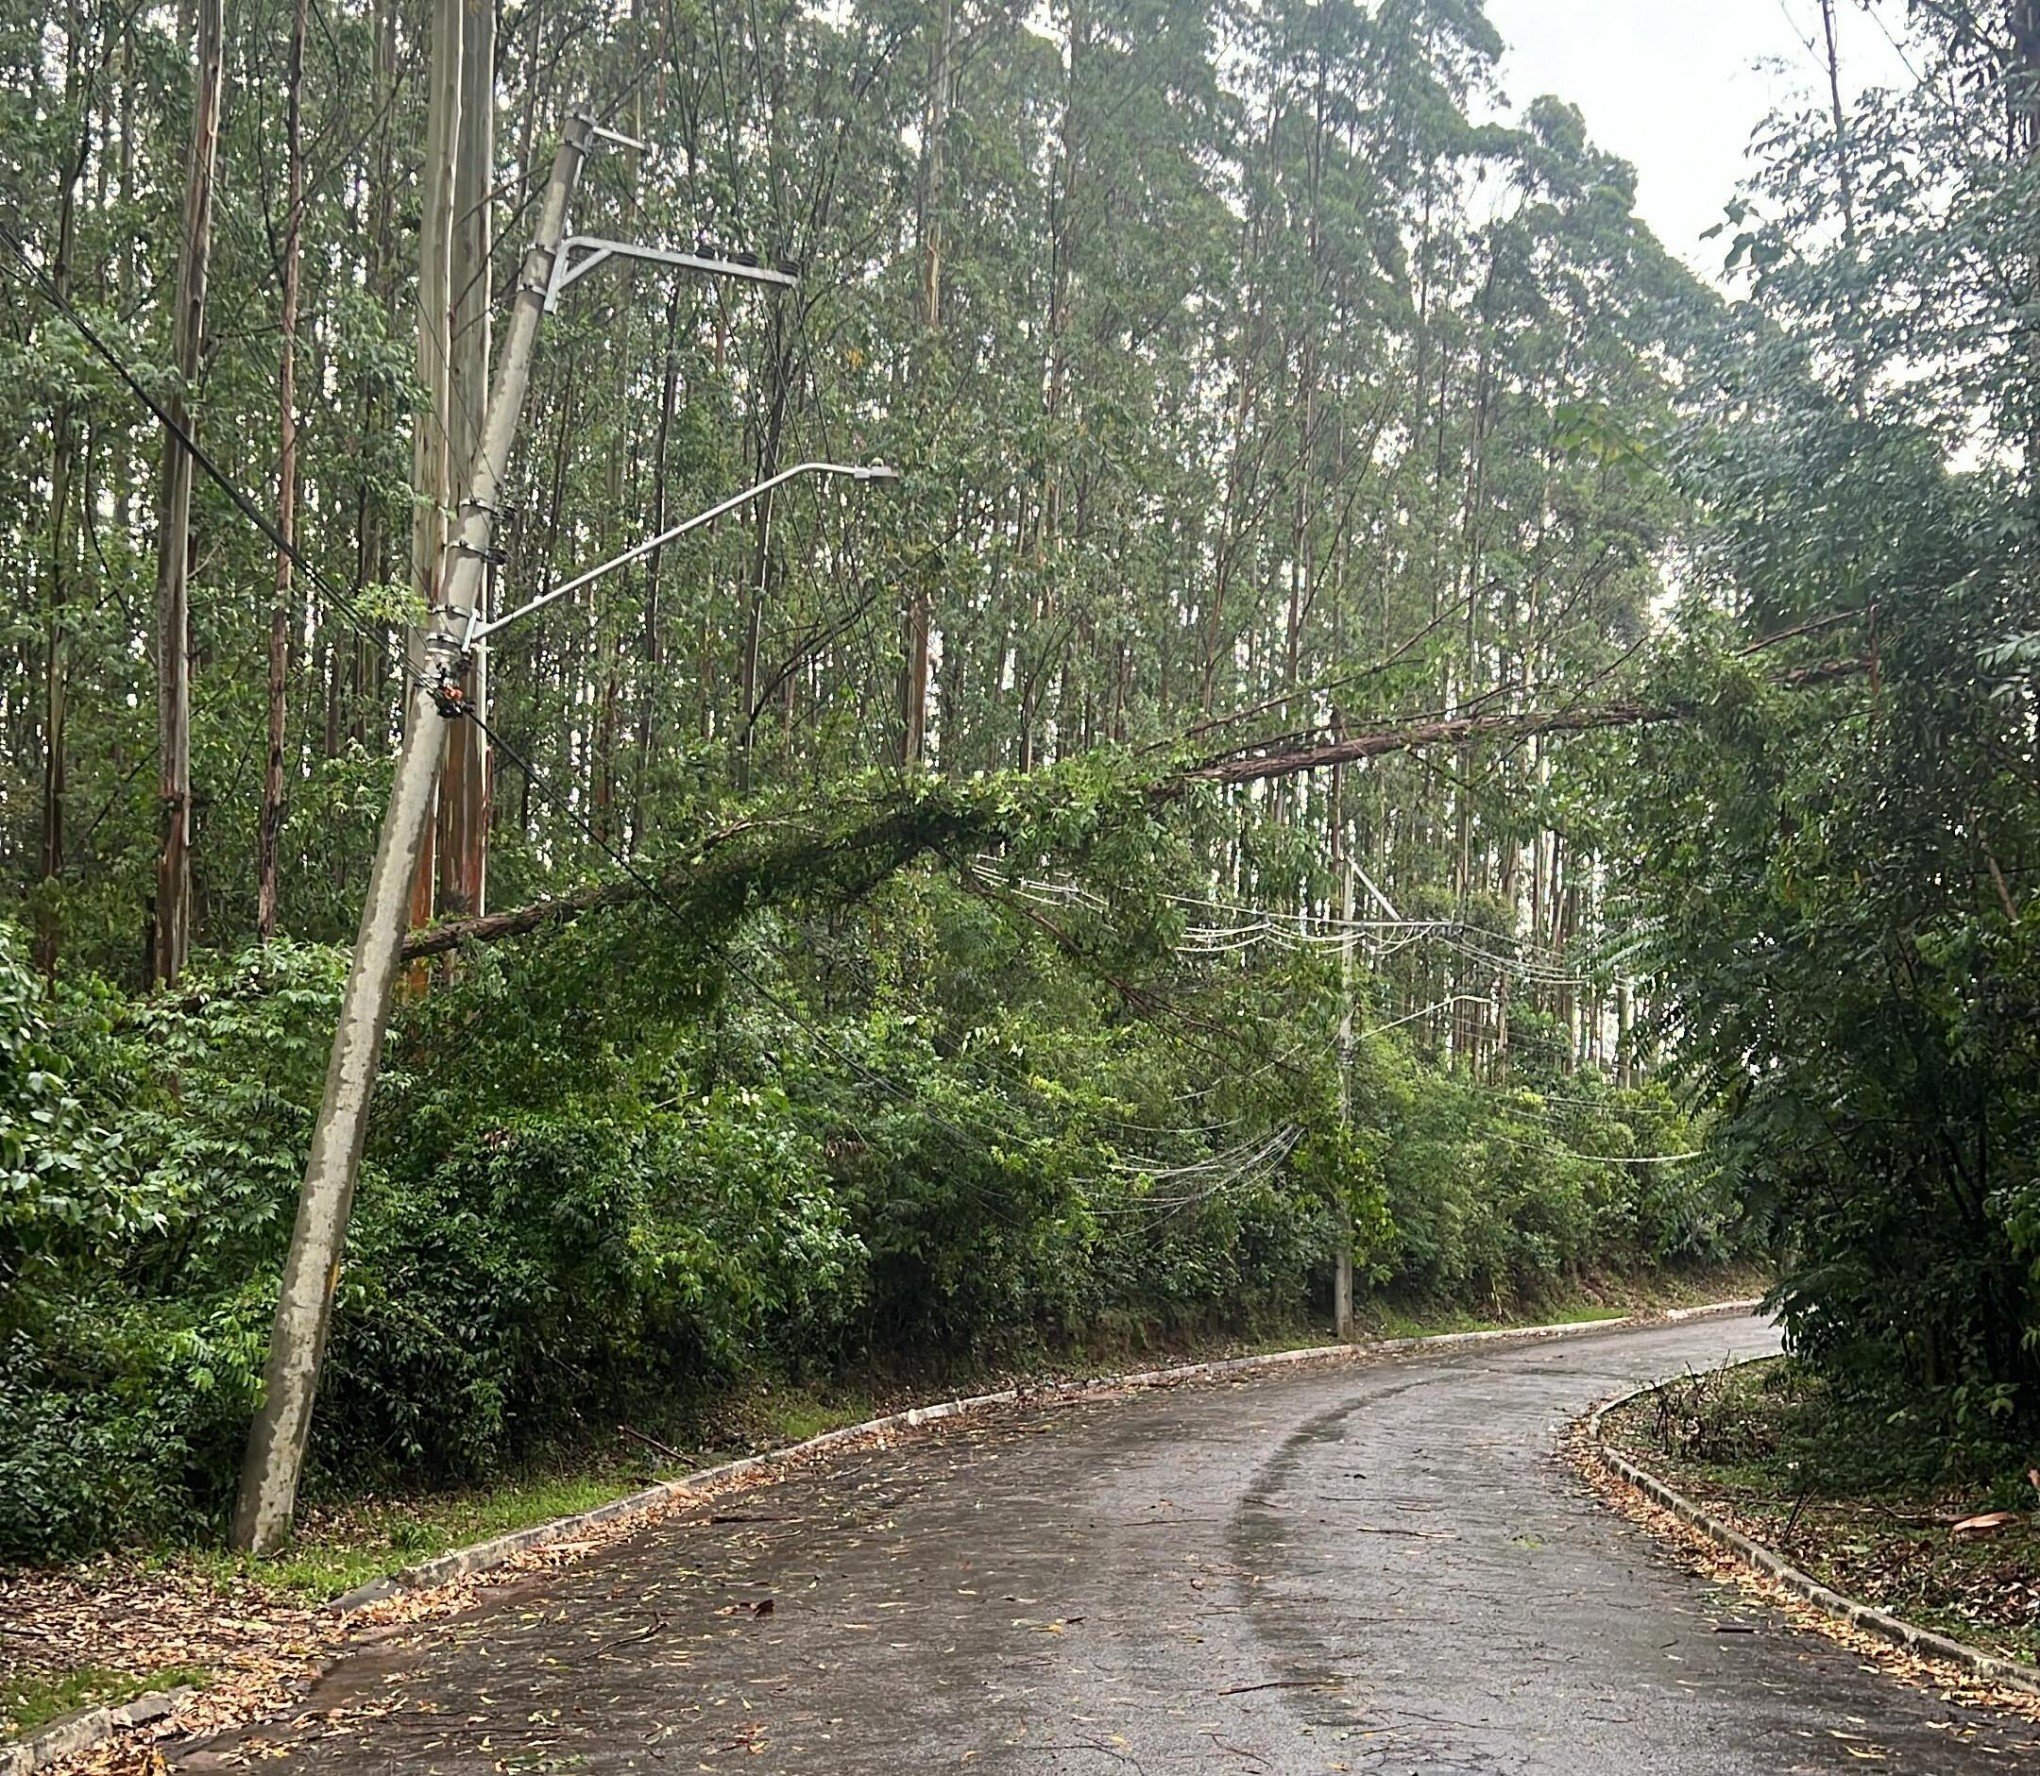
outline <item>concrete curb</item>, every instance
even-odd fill
[[[1017,1387],[916,1407],[825,1433],[777,1450],[717,1465],[660,1483],[593,1508],[443,1554],[356,1588],[321,1607],[342,1619],[389,1597],[441,1585],[504,1565],[519,1554],[572,1538],[577,1532],[665,1506],[683,1495],[751,1476],[876,1436],[948,1420],[991,1407],[1261,1373],[1305,1363],[1548,1340],[1745,1314],[1761,1305],[1755,1298],[1600,1320],[1336,1344],[1071,1381]],[[119,1707],[91,1709],[57,1722],[30,1738],[0,1750],[0,1776],[23,1776],[110,1739],[124,1729],[162,1718],[196,1692],[188,1688],[147,1694]]]
[[[1605,1416],[1668,1385],[1662,1379],[1624,1393],[1598,1407],[1585,1421],[1588,1446],[1599,1465],[1751,1568],[1826,1615],[1907,1652],[1953,1666],[1990,1683],[2040,1697],[2040,1668],[1988,1653],[1838,1593],[1792,1565],[1778,1552],[1752,1539],[1688,1499],[1608,1445],[1601,1434]]]
[[[23,1776],[57,1760],[93,1748],[123,1730],[165,1717],[198,1691],[185,1687],[167,1691],[149,1692],[126,1703],[87,1709],[56,1721],[16,1744],[0,1747],[0,1776]]]

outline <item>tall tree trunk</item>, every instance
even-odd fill
[[[461,89],[453,190],[451,363],[448,406],[449,458],[456,485],[466,486],[486,401],[490,340],[491,195],[494,171],[495,0],[465,0],[462,8]],[[492,768],[485,733],[474,720],[447,723],[439,806],[439,891],[442,910],[453,916],[472,916],[485,911]],[[485,722],[488,717],[487,649],[475,653],[466,690],[471,704]],[[485,575],[484,608],[492,607],[493,571]]]
[[[284,816],[287,675],[292,598],[297,468],[296,361],[303,209],[302,84],[308,0],[294,0],[286,75],[287,207],[283,245],[279,381],[279,449],[277,527],[283,545],[278,549],[268,645],[268,717],[267,750],[258,836],[257,938],[265,943],[275,934],[278,916],[280,835]]]
[[[760,654],[764,605],[770,589],[771,543],[774,495],[768,492],[756,502],[754,544],[744,616],[740,665],[740,697],[736,783],[739,793],[749,794],[753,788],[756,732],[760,713]],[[775,301],[768,320],[767,359],[772,380],[770,405],[759,436],[756,460],[756,481],[764,482],[779,472],[792,366],[788,327],[782,307]]]
[[[660,597],[663,548],[647,557],[640,673],[641,677],[632,821],[634,843],[644,829],[661,694],[663,657],[660,624]],[[683,303],[677,281],[669,298],[664,337],[664,355],[659,418],[655,438],[652,469],[652,533],[662,534],[667,524],[666,478],[670,439],[679,390],[678,326]]]
[[[922,170],[918,220],[920,255],[920,318],[923,330],[921,385],[927,389],[940,354],[946,137],[952,97],[955,21],[953,0],[935,0],[930,28],[929,73],[923,119]],[[925,754],[930,671],[931,603],[926,579],[917,576],[909,588],[904,617],[900,760],[910,767],[920,762]]]
[[[190,515],[193,461],[175,434],[166,437],[159,527],[155,619],[160,837],[151,963],[152,982],[176,981],[188,960],[191,937],[190,621],[189,617]],[[195,77],[192,137],[172,335],[173,380],[164,406],[181,428],[192,427],[189,398],[199,376],[205,319],[223,70],[223,0],[195,0]]]
[[[421,398],[413,420],[413,589],[428,610],[438,605],[448,512],[453,496],[450,438],[453,390],[452,273],[456,163],[462,95],[463,0],[432,0],[426,147],[420,174],[420,265],[418,295],[417,377]],[[436,823],[428,822],[411,890],[412,925],[429,924],[436,904]],[[422,641],[414,634],[407,651],[412,671],[423,670]]]
[[[39,862],[43,893],[35,914],[35,961],[44,974],[54,977],[61,940],[61,923],[54,897],[64,864],[70,635],[68,613],[67,551],[76,460],[76,420],[69,401],[60,399],[53,414],[46,598],[47,619],[42,799]],[[90,124],[81,122],[77,156],[64,179],[60,203],[58,237],[50,276],[62,300],[70,298],[75,244],[77,188],[87,161]],[[74,6],[67,34],[66,98],[75,103],[81,90],[83,20]]]

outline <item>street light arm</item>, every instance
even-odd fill
[[[799,279],[791,273],[743,261],[702,255],[600,237],[570,235],[561,246],[546,293],[546,312],[554,311],[567,288],[612,258],[620,257],[665,265],[687,271],[784,289],[797,287]],[[632,147],[644,147],[628,138],[616,137]]]
[[[837,476],[861,482],[897,482],[900,472],[882,464],[857,465],[818,461],[799,463],[754,485],[554,587],[503,616],[487,622],[479,621],[479,611],[471,613],[463,644],[467,650],[509,624],[583,588],[614,571],[636,561],[683,536],[737,510],[790,481],[807,476]]]

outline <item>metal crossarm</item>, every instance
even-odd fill
[[[554,263],[545,301],[546,312],[555,311],[562,293],[571,285],[613,257],[647,261],[708,275],[725,277],[783,288],[794,288],[799,280],[789,273],[761,266],[592,236],[572,236],[563,242]]]

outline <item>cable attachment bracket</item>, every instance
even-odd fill
[[[428,646],[432,659],[429,693],[441,717],[449,721],[457,720],[472,713],[466,682],[470,655],[456,645],[435,645],[441,638],[435,638]]]
[[[432,695],[440,716],[450,721],[459,719],[471,713],[464,685],[457,679],[442,678],[432,687]]]

